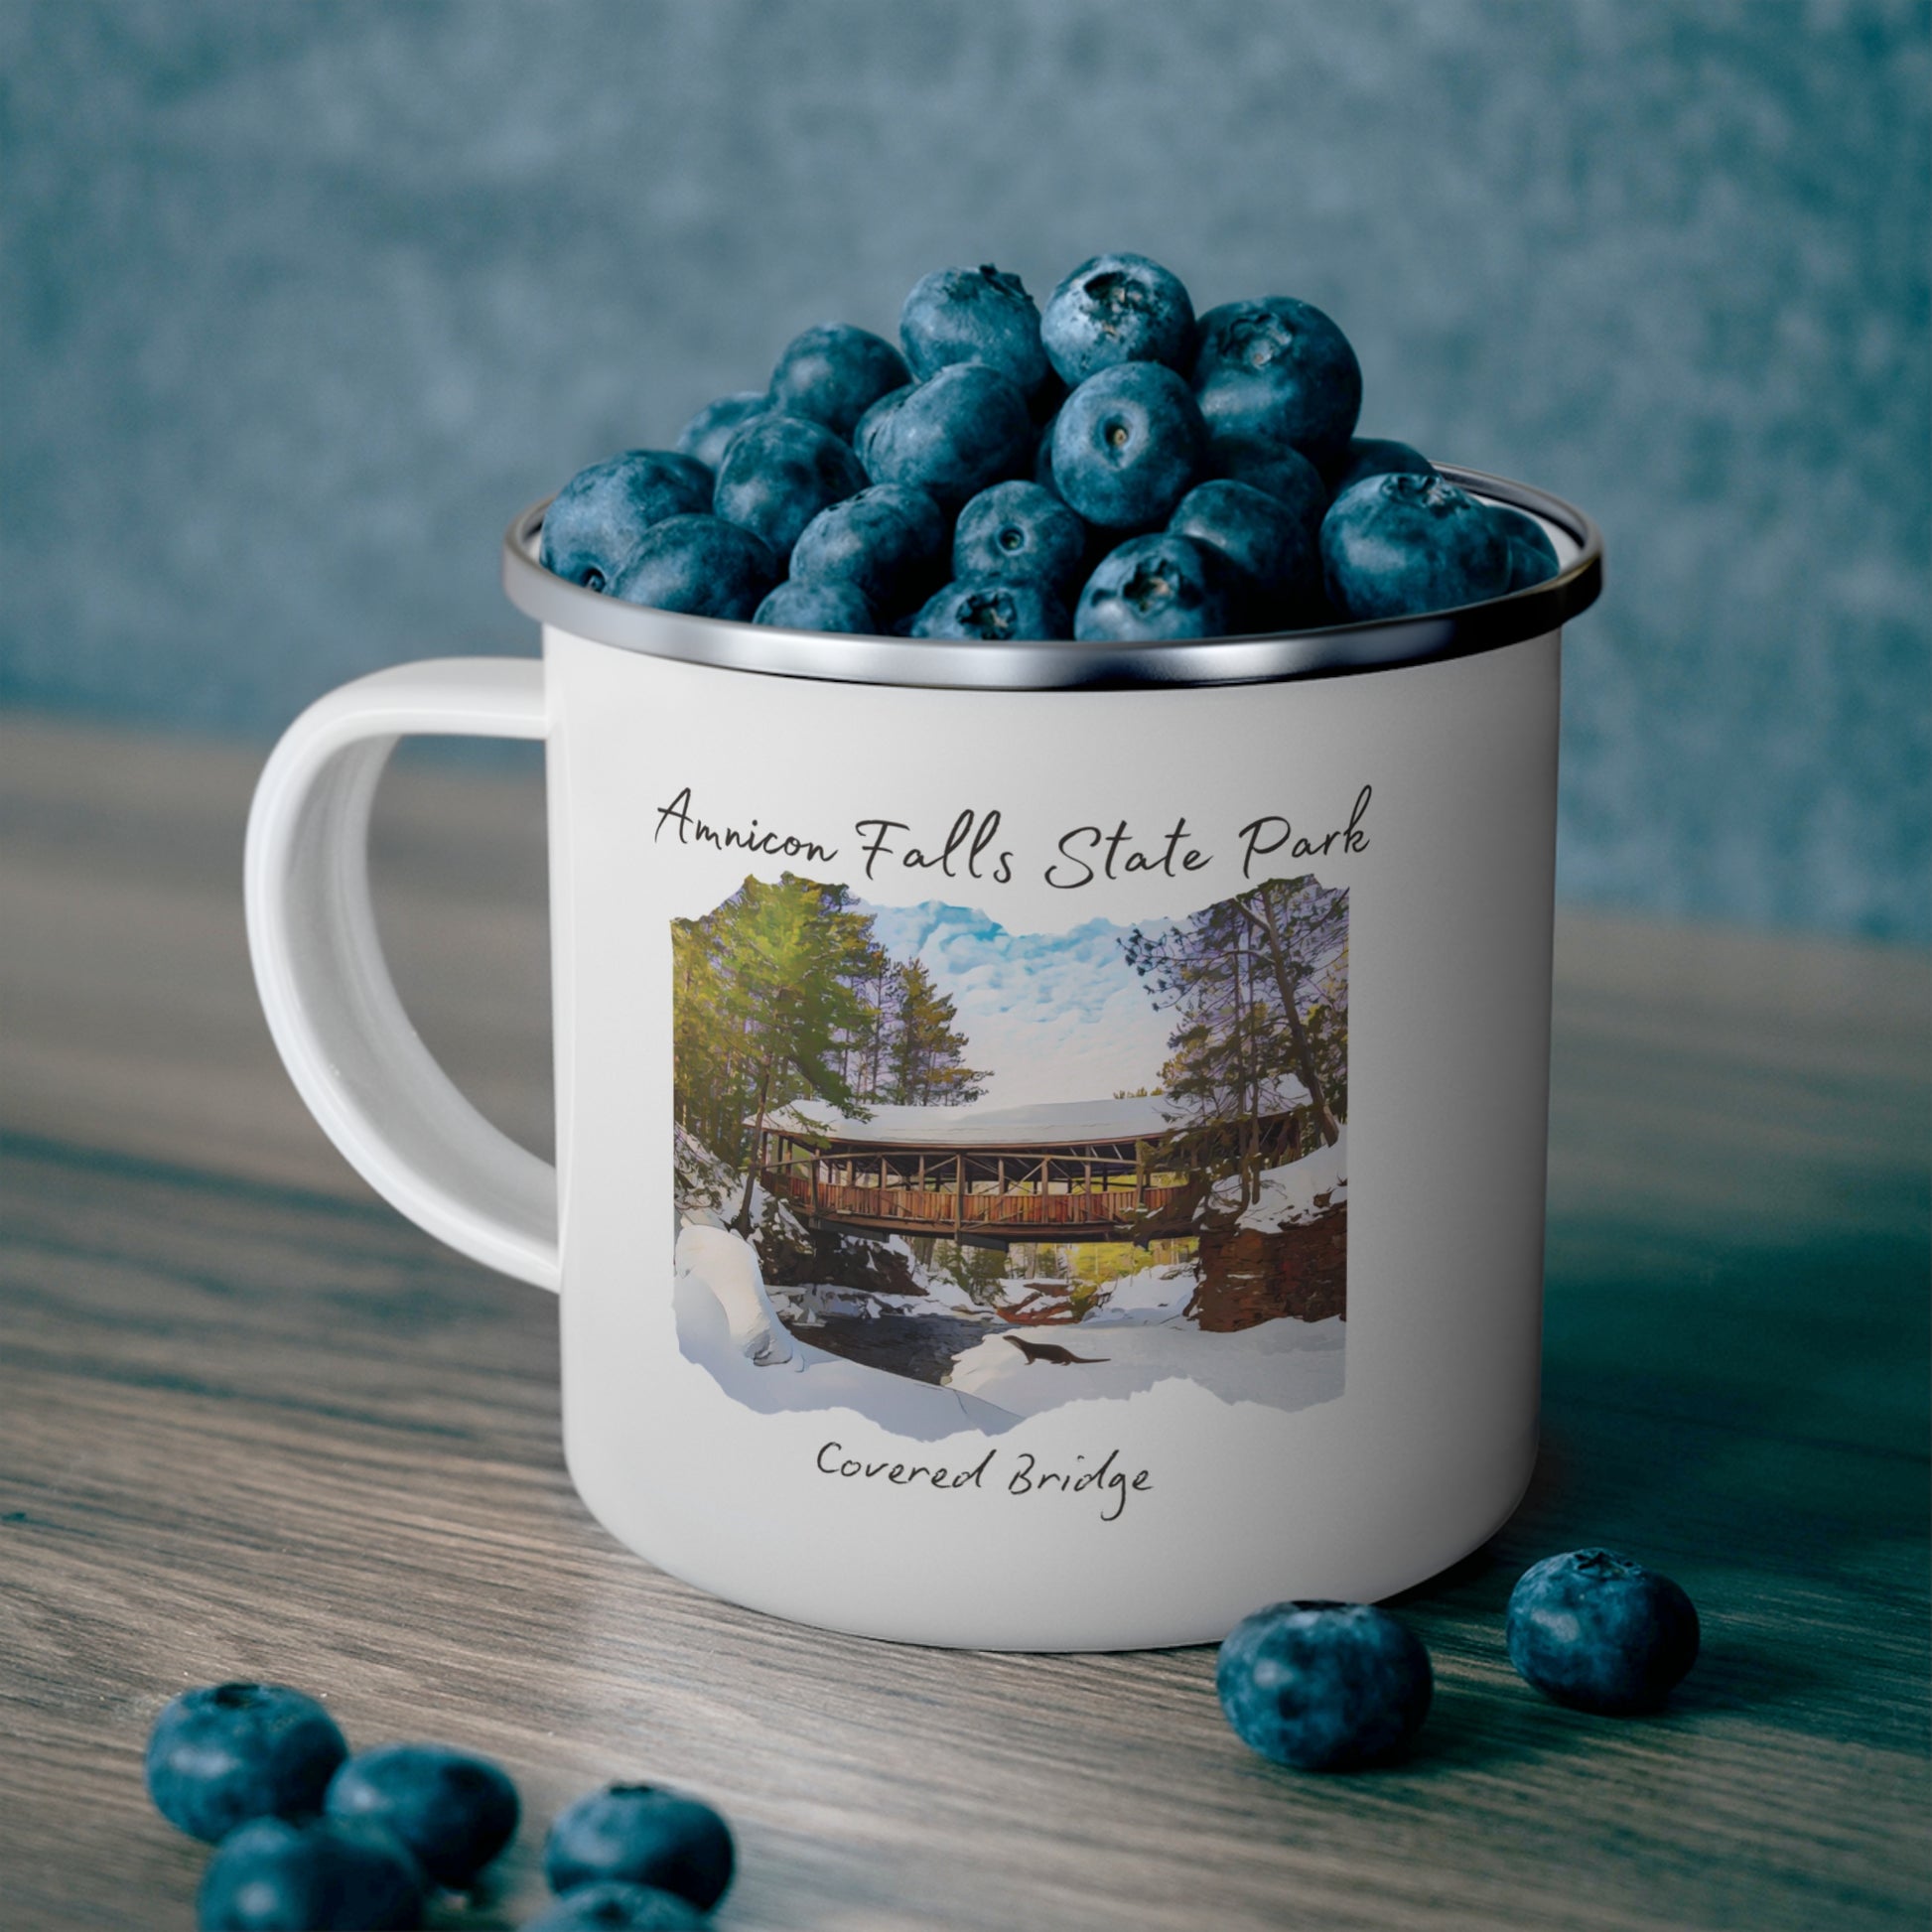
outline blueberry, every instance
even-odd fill
[[[1196,486],[1181,501],[1168,525],[1170,532],[1192,538],[1220,555],[1230,567],[1231,617],[1242,629],[1286,627],[1320,620],[1322,588],[1318,514],[1299,513],[1281,500],[1243,483],[1216,479]]]
[[[1037,310],[1019,278],[987,264],[977,268],[946,268],[925,275],[909,292],[901,310],[900,335],[912,375],[925,380],[951,364],[976,361],[1002,373],[1026,395],[1035,392],[1050,373]]]
[[[764,412],[771,404],[765,391],[744,391],[721,398],[707,405],[686,425],[676,441],[677,451],[693,458],[715,472],[732,437],[746,421]]]
[[[1206,467],[1211,476],[1240,482],[1278,498],[1317,530],[1331,496],[1320,472],[1301,453],[1286,445],[1266,444],[1242,437],[1210,437]]]
[[[808,329],[793,339],[780,353],[769,387],[770,407],[819,422],[842,438],[849,438],[861,416],[879,398],[910,380],[905,361],[895,346],[874,334],[852,326],[835,324]]]
[[[1200,345],[1192,377],[1202,413],[1214,434],[1246,437],[1296,447],[1319,466],[1339,458],[1353,431],[1361,401],[1361,373],[1354,351],[1340,330],[1322,311],[1291,297],[1269,297],[1217,307],[1200,319]]]
[[[1624,1715],[1657,1709],[1694,1664],[1700,1647],[1700,1620],[1691,1599],[1675,1582],[1634,1562],[1597,1548],[1554,1556],[1532,1566],[1515,1585],[1506,1611],[1506,1643],[1511,1662],[1525,1681],[1554,1700],[1589,1712]]]
[[[1242,1620],[1220,1646],[1215,1686],[1232,1729],[1254,1750],[1278,1762],[1305,1770],[1345,1770],[1385,1758],[1418,1732],[1434,1695],[1432,1665],[1422,1642],[1394,1616],[1377,1606],[1311,1600],[1277,1603]]]
[[[611,594],[622,600],[674,612],[741,620],[749,619],[782,572],[770,546],[751,530],[713,515],[690,514],[671,518],[647,531],[621,576],[611,585]]]
[[[1081,594],[1074,620],[1074,637],[1083,641],[1159,641],[1224,635],[1229,629],[1227,571],[1215,555],[1189,536],[1162,533],[1130,539],[1110,552],[1096,568]]]
[[[880,627],[876,614],[864,595],[852,584],[834,581],[807,585],[789,579],[775,587],[759,605],[752,621],[760,625],[808,631],[869,635],[878,634]]]
[[[552,1888],[560,1893],[599,1880],[623,1880],[672,1892],[707,1912],[731,1884],[735,1857],[731,1833],[721,1815],[700,1801],[651,1786],[614,1784],[576,1801],[556,1817],[545,1846],[544,1868]]]
[[[954,579],[992,578],[1033,580],[1047,586],[1063,599],[1077,587],[1086,557],[1088,534],[1082,519],[1050,491],[1035,483],[1009,482],[991,486],[971,499],[961,511],[954,531],[952,561]]]
[[[1396,440],[1353,437],[1329,477],[1331,492],[1335,495],[1368,476],[1403,473],[1429,476],[1437,474],[1434,465],[1412,446]]]
[[[1049,640],[1067,638],[1069,630],[1066,609],[1052,587],[1036,581],[983,577],[949,584],[928,601],[914,619],[908,634],[922,638],[997,641],[1012,639]]]
[[[770,413],[750,419],[730,441],[719,469],[711,511],[758,534],[781,558],[787,555],[806,524],[823,508],[865,486],[866,475],[852,448],[823,425],[803,417]]]
[[[150,1734],[145,1763],[148,1790],[161,1813],[186,1834],[215,1843],[238,1825],[263,1816],[294,1817],[318,1811],[331,1778],[348,1752],[344,1736],[324,1707],[305,1694],[285,1687],[245,1682],[190,1690],[172,1699],[159,1714]]]
[[[1368,477],[1338,495],[1323,518],[1320,540],[1326,586],[1330,600],[1350,621],[1393,618],[1451,609],[1502,594],[1509,586],[1511,564],[1508,542],[1484,506],[1440,477],[1395,473]]]
[[[1115,530],[1145,529],[1162,523],[1200,475],[1206,451],[1206,427],[1184,380],[1160,363],[1128,362],[1104,369],[1075,388],[1057,415],[1053,429],[1052,470],[1054,491],[1091,523]]]
[[[944,570],[948,520],[936,501],[922,489],[891,483],[870,486],[820,512],[802,532],[790,555],[790,576],[801,584],[843,584],[856,590],[878,610],[897,611],[923,599]]]
[[[605,1881],[576,1886],[536,1918],[525,1922],[521,1932],[703,1932],[707,1919],[677,1894],[647,1886],[619,1881]]]
[[[1040,432],[1035,454],[1032,481],[1057,497],[1059,493],[1055,484],[1052,467],[1052,441],[1058,410],[1046,421]]]
[[[1542,525],[1527,513],[1506,505],[1491,505],[1489,511],[1492,520],[1502,532],[1509,549],[1511,568],[1508,589],[1514,591],[1530,588],[1556,574],[1561,564],[1553,542]]]
[[[440,1745],[397,1743],[356,1753],[337,1771],[326,1793],[325,1812],[338,1819],[380,1826],[407,1849],[428,1875],[441,1885],[464,1890],[477,1872],[498,1855],[514,1833],[520,1812],[515,1786],[500,1768],[486,1759]]]
[[[881,400],[862,421],[855,435],[867,471],[874,482],[923,487],[945,507],[954,508],[992,483],[1023,474],[1032,460],[1035,432],[1023,394],[1005,377],[983,363],[965,362],[943,367],[930,378]]]
[[[198,1895],[198,1924],[204,1932],[405,1932],[422,1924],[426,1901],[425,1878],[408,1852],[387,1833],[372,1825],[323,1818],[298,1823],[262,1818],[240,1827],[221,1842],[207,1869]]]
[[[1169,270],[1138,254],[1110,254],[1094,257],[1065,277],[1048,299],[1041,316],[1040,336],[1053,368],[1070,385],[1076,386],[1101,369],[1132,360],[1158,361],[1184,373],[1191,367],[1195,346],[1195,319],[1187,290]]]
[[[539,560],[554,574],[597,591],[607,590],[626,566],[646,531],[668,517],[709,509],[712,486],[709,473],[695,458],[683,454],[635,450],[580,471],[555,496],[544,515]]]

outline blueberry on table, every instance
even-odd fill
[[[1339,460],[1353,432],[1361,404],[1362,375],[1352,345],[1331,319],[1311,305],[1293,298],[1277,296],[1219,306],[1199,319],[1200,344],[1192,379],[1200,407],[1212,433],[1295,447],[1320,467]]]
[[[1049,376],[1049,363],[1041,342],[1039,313],[1018,277],[986,264],[976,268],[946,268],[933,271],[916,283],[905,299],[900,316],[900,335],[911,373],[921,381],[952,365],[976,361],[1004,375],[1026,395],[1032,395]]]
[[[1403,473],[1428,476],[1437,474],[1435,467],[1420,451],[1405,443],[1391,439],[1352,437],[1329,478],[1331,491],[1335,494],[1370,476]]]
[[[954,579],[995,578],[1032,580],[1045,585],[1064,597],[1078,586],[1087,551],[1088,533],[1083,520],[1051,491],[1034,483],[1011,481],[993,485],[970,499],[960,512],[953,535],[952,562]]]
[[[786,556],[807,523],[824,507],[865,487],[867,477],[853,449],[823,425],[803,417],[768,412],[748,421],[732,439],[722,459],[710,507],[713,513],[757,533],[780,558]]]
[[[191,1690],[172,1699],[159,1715],[150,1733],[144,1764],[149,1792],[162,1815],[187,1834],[212,1843],[248,1820],[268,1816],[291,1817],[319,1811],[329,1781],[348,1753],[345,1738],[329,1713],[314,1699],[288,1687],[236,1682]]]
[[[731,439],[746,421],[766,411],[771,405],[767,391],[753,390],[736,393],[713,401],[698,412],[685,427],[677,439],[675,450],[702,463],[711,471],[715,472]]]
[[[1279,628],[1320,620],[1323,614],[1318,515],[1300,514],[1280,499],[1243,483],[1214,479],[1191,489],[1177,506],[1168,526],[1170,532],[1191,538],[1219,554],[1231,568],[1231,617],[1239,629]]]
[[[907,484],[874,484],[821,511],[804,529],[790,553],[790,577],[799,584],[841,584],[859,592],[876,610],[897,611],[923,600],[943,574],[948,520],[934,497]]]
[[[605,1881],[578,1886],[566,1893],[536,1918],[525,1922],[521,1932],[701,1932],[707,1921],[702,1913],[676,1894],[655,1888],[621,1881]]]
[[[1087,521],[1113,530],[1143,530],[1163,523],[1202,472],[1207,446],[1206,426],[1184,379],[1161,363],[1127,362],[1099,371],[1071,393],[1053,422],[1051,462],[1054,491]]]
[[[1033,459],[1035,432],[1023,394],[1007,377],[980,362],[961,362],[940,368],[933,376],[880,400],[861,422],[854,436],[858,450],[873,483],[910,485],[926,490],[945,508],[955,508],[990,483],[1025,474]]]
[[[1228,571],[1219,557],[1191,537],[1164,532],[1128,540],[1103,557],[1084,588],[1073,617],[1076,640],[1138,642],[1193,639],[1227,634],[1229,625]]]
[[[372,1825],[323,1818],[294,1823],[279,1819],[258,1819],[237,1829],[220,1844],[207,1869],[198,1896],[198,1924],[203,1932],[408,1932],[422,1925],[426,1901],[426,1880],[408,1852],[384,1831]]]
[[[1053,291],[1041,313],[1040,336],[1053,368],[1070,385],[1076,386],[1103,368],[1131,360],[1158,361],[1184,373],[1191,369],[1195,346],[1196,322],[1187,289],[1170,271],[1142,255],[1124,253],[1096,256],[1075,269]]]
[[[1255,1613],[1238,1624],[1220,1646],[1216,1681],[1218,1696],[1230,1725],[1251,1749],[1277,1762],[1304,1770],[1331,1771],[1357,1768],[1389,1756],[1417,1732],[1426,1718],[1433,1695],[1433,1670],[1420,1640],[1394,1616],[1374,1605],[1310,1600],[1278,1603]]]
[[[694,456],[636,449],[579,472],[555,496],[544,513],[540,549],[540,563],[554,574],[596,591],[605,591],[625,568],[646,531],[671,516],[710,509],[713,483],[709,473]]]
[[[671,1892],[707,1912],[731,1884],[735,1857],[732,1836],[722,1816],[700,1801],[653,1786],[614,1784],[572,1803],[554,1821],[545,1847],[544,1869],[552,1888],[560,1893],[596,1881],[621,1880]]]
[[[1070,633],[1065,607],[1051,586],[1036,581],[986,577],[949,584],[926,603],[915,617],[909,634],[919,638],[988,641],[1065,639]]]
[[[811,584],[788,580],[775,587],[759,605],[752,621],[759,625],[807,631],[867,635],[878,634],[880,628],[876,614],[862,593],[852,584],[833,581]]]
[[[1323,520],[1320,541],[1327,595],[1338,611],[1351,621],[1397,618],[1449,610],[1500,595],[1510,587],[1511,563],[1508,541],[1486,507],[1441,477],[1396,473],[1367,477],[1335,497]]]
[[[440,1885],[462,1890],[508,1844],[519,1819],[519,1800],[510,1778],[490,1760],[441,1745],[395,1743],[355,1753],[336,1773],[326,1793],[325,1810],[332,1818],[380,1826],[409,1851],[426,1873]]]
[[[1208,476],[1242,483],[1276,497],[1316,530],[1330,499],[1330,492],[1320,472],[1301,453],[1286,445],[1263,443],[1245,436],[1210,437],[1205,467]]]
[[[1694,1664],[1700,1647],[1700,1620],[1691,1599],[1674,1581],[1629,1560],[1598,1548],[1553,1556],[1531,1567],[1513,1587],[1506,1613],[1506,1642],[1511,1663],[1528,1683],[1557,1702],[1599,1714],[1626,1715],[1657,1710]]]
[[[611,594],[621,600],[673,612],[749,621],[767,591],[778,581],[782,570],[769,545],[748,528],[713,515],[692,514],[670,518],[647,531],[622,574],[611,585]]]
[[[1508,587],[1511,592],[1533,587],[1558,573],[1560,562],[1555,546],[1542,524],[1523,511],[1507,505],[1490,505],[1490,517],[1502,532],[1508,545],[1511,565]]]
[[[771,408],[820,422],[842,438],[849,438],[861,416],[877,399],[911,380],[904,359],[894,345],[870,332],[850,325],[832,324],[806,330],[790,341],[780,354],[770,382]]]

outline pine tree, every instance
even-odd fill
[[[938,990],[925,966],[915,959],[898,967],[887,1067],[887,1096],[895,1103],[908,1105],[957,1105],[980,1098],[987,1075],[964,1064],[967,1036],[955,1029],[956,1007],[951,998]]]

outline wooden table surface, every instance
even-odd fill
[[[445,1252],[367,1193],[304,1114],[267,1042],[244,961],[238,878],[252,753],[104,734],[0,718],[0,1924],[188,1927],[204,1854],[147,1809],[139,1754],[159,1704],[189,1684],[260,1675],[325,1695],[351,1738],[445,1737],[497,1755],[523,1788],[527,1825],[492,1893],[442,1923],[510,1926],[537,1906],[540,1830],[569,1797],[616,1776],[666,1780],[718,1801],[740,1833],[743,1876],[717,1919],[726,1927],[1854,1927],[1928,1923],[1927,967],[1919,955],[1568,914],[1559,941],[1544,1460],[1527,1503],[1488,1549],[1401,1604],[1435,1654],[1439,1704],[1410,1761],[1346,1779],[1292,1775],[1247,1755],[1218,1718],[1210,1650],[1063,1658],[926,1652],[813,1633],[713,1602],[617,1549],[576,1502],[559,1452],[554,1303]],[[406,767],[378,807],[381,909],[403,990],[431,1043],[498,1121],[547,1151],[549,1130],[540,790],[535,775]],[[1514,1576],[1541,1554],[1600,1540],[1674,1573],[1703,1608],[1706,1653],[1666,1717],[1596,1721],[1541,1702],[1507,1668],[1499,1615]]]

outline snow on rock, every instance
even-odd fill
[[[1344,1125],[1335,1144],[1320,1146],[1298,1161],[1264,1172],[1257,1200],[1238,1218],[1238,1227],[1271,1233],[1287,1226],[1306,1224],[1347,1200],[1347,1131]],[[1238,1187],[1232,1180],[1219,1182],[1210,1197],[1215,1205],[1230,1209],[1238,1204]]]
[[[1076,1400],[1132,1396],[1172,1378],[1184,1376],[1230,1404],[1245,1401],[1291,1411],[1331,1399],[1342,1393],[1345,1325],[1338,1317],[1311,1323],[1290,1319],[1271,1320],[1237,1333],[1203,1333],[1184,1323],[1083,1323],[1019,1336],[1036,1347],[1044,1341],[1081,1359],[1071,1362],[1030,1359],[1009,1332],[987,1337],[955,1358],[953,1389],[992,1402],[1014,1415],[1033,1416]]]
[[[695,1225],[682,1230],[676,1243],[675,1264],[680,1280],[688,1273],[702,1280],[725,1314],[731,1345],[740,1355],[763,1367],[793,1362],[798,1346],[783,1325],[764,1289],[756,1252],[749,1243],[726,1229]]]
[[[771,1311],[752,1246],[733,1234],[706,1228],[687,1228],[677,1243],[674,1307],[681,1351],[710,1374],[728,1396],[759,1414],[842,1409],[854,1412],[893,1433],[927,1442],[966,1432],[1001,1434],[1020,1419],[1017,1414],[972,1393],[938,1387],[848,1361],[787,1334],[788,1357],[761,1362],[742,1341],[732,1306],[743,1307],[748,1282],[764,1310]]]
[[[1153,1265],[1105,1284],[1101,1301],[1080,1325],[1082,1330],[1097,1326],[1157,1323],[1181,1318],[1199,1281],[1198,1264]]]

